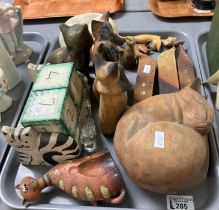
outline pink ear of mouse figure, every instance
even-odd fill
[[[20,7],[15,7],[8,3],[2,2],[0,2],[0,40],[3,44],[6,49],[16,65],[20,64],[24,62],[29,58],[32,53],[32,52],[31,48],[23,43],[23,22],[22,13]]]

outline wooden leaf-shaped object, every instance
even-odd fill
[[[178,48],[177,59],[176,57],[177,62],[178,74],[179,77],[180,89],[184,88],[186,86],[192,82],[195,78],[195,72],[193,66],[192,60],[190,59],[185,51],[182,46],[179,46]]]
[[[219,51],[219,37],[218,39],[219,33],[219,26],[218,28],[219,20],[219,4],[216,4],[214,15],[213,19],[212,20],[210,31],[209,30],[206,46],[206,51],[208,63],[209,71],[210,75],[213,75],[219,68],[219,61],[218,57]]]
[[[219,110],[219,70],[217,70],[212,76],[207,79],[204,83],[211,84],[216,84],[217,86],[216,102],[216,109]]]
[[[139,56],[138,67],[136,82],[134,92],[134,99],[137,103],[138,102],[151,96],[152,96],[153,92],[154,82],[155,73],[156,65],[155,61],[149,56],[145,55]]]
[[[63,162],[50,169],[43,177],[36,179],[29,176],[23,178],[19,185],[15,186],[19,189],[21,194],[24,199],[24,202],[31,202],[36,200],[40,196],[40,192],[45,188],[49,186],[55,186],[66,192],[76,198],[94,203],[101,200],[112,204],[117,204],[121,202],[125,197],[126,192],[123,180],[112,159],[110,154],[107,150],[103,150],[105,151],[98,152],[92,155],[73,160]]]
[[[216,101],[216,109],[219,110],[219,81],[217,84],[217,88]]]
[[[175,52],[176,48],[174,47],[161,53],[158,57],[158,76],[159,88],[160,94],[164,93],[168,93],[175,92],[179,90],[179,85],[177,69],[176,65]]]

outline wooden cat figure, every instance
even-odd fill
[[[110,62],[105,60],[100,56],[96,56],[95,61],[95,68],[97,81],[96,85],[97,91],[100,95],[99,102],[99,113],[98,111],[99,122],[103,133],[108,134],[113,134],[115,130],[118,121],[121,116],[125,110],[127,106],[127,91],[130,85],[126,77],[120,72],[123,72],[122,66],[115,62]]]
[[[135,43],[134,39],[131,39],[131,37],[127,37],[125,38],[113,32],[113,29],[109,21],[109,14],[108,12],[103,15],[103,16],[100,21],[96,20],[93,20],[91,25],[92,29],[92,33],[95,39],[95,41],[93,51],[93,56],[95,56],[98,46],[103,42],[109,42],[115,46],[119,46],[121,51],[124,51],[124,53],[120,54],[120,58],[116,57],[117,61],[119,61],[122,66],[127,69],[131,69],[135,66],[136,62],[136,59],[134,51],[134,47]]]
[[[77,158],[80,154],[81,149],[79,144],[76,140],[69,136],[65,134],[61,133],[53,133],[49,132],[43,133],[38,133],[34,131],[31,127],[21,128],[13,128],[6,126],[2,126],[2,132],[8,144],[10,145],[18,152],[20,161],[22,164],[29,165],[55,165],[66,160]]]
[[[36,201],[39,197],[42,190],[49,186],[55,186],[59,188],[74,197],[82,200],[90,202],[95,205],[97,201],[102,201],[107,203],[116,204],[122,202],[126,195],[126,191],[123,179],[116,167],[113,161],[109,152],[106,150],[104,151],[98,152],[92,155],[73,160],[63,162],[50,169],[49,171],[40,178],[36,179],[32,177],[28,176],[23,178],[21,182],[15,187],[20,190],[20,193],[23,198],[23,203]]]
[[[92,21],[92,31],[95,38],[95,41],[93,49],[93,61],[94,61],[96,77],[93,86],[93,90],[94,94],[99,100],[99,114],[98,112],[99,121],[102,131],[106,134],[110,134],[114,133],[117,123],[120,117],[125,110],[127,105],[127,91],[130,85],[123,68],[120,64],[120,59],[123,54],[123,49],[119,46],[122,45],[126,42],[124,38],[119,36],[112,31],[112,27],[108,21],[109,15],[107,12],[103,17],[105,20],[104,22]]]
[[[71,26],[69,26],[65,24],[61,24],[60,29],[63,35],[66,46],[66,47],[56,49],[55,51],[51,53],[47,60],[47,62],[53,64],[69,62],[74,62],[76,66],[76,70],[86,73],[86,71],[88,67],[90,59],[90,49],[93,44],[93,40],[92,36],[89,32],[87,24],[75,24]]]

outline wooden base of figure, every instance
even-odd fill
[[[11,97],[7,96],[8,95],[4,95],[0,97],[0,113],[4,112],[9,109],[9,108],[12,104],[12,100]]]
[[[110,135],[114,133],[116,128],[117,123],[124,112],[127,106],[127,102],[128,98],[127,96],[127,92],[126,91],[115,95],[106,95],[100,94],[99,111],[98,115],[99,119],[100,126],[102,130],[103,133],[106,134]]]
[[[13,57],[13,62],[14,60],[15,65],[18,65],[28,60],[28,59],[32,54],[32,49],[28,46],[24,44],[20,47],[20,48],[16,53],[15,57]]]

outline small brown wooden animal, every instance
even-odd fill
[[[64,162],[57,165],[48,171],[43,177],[36,179],[32,177],[28,176],[23,179],[20,184],[15,187],[19,189],[21,194],[23,198],[23,203],[28,202],[34,201],[39,198],[41,191],[45,188],[49,186],[55,186],[61,189],[76,198],[90,202],[96,205],[96,201],[102,201],[113,204],[117,204],[121,202],[125,198],[126,192],[123,180],[112,159],[109,152],[107,150],[99,152],[92,155],[69,161]]]

